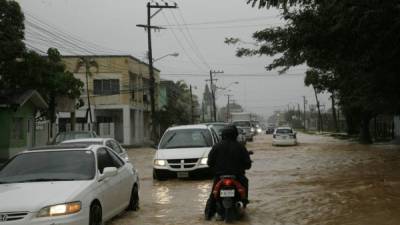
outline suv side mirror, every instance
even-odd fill
[[[118,172],[116,167],[108,167],[104,168],[103,172],[100,176],[99,181],[101,181],[109,177],[113,177],[113,176],[117,175]]]

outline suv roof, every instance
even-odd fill
[[[172,130],[187,129],[208,129],[208,126],[204,124],[199,124],[197,125],[184,125],[171,127],[167,130]]]

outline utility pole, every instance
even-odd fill
[[[193,98],[192,89],[192,85],[190,85],[190,96],[191,112],[191,123],[194,124],[194,111]]]
[[[148,53],[149,69],[149,73],[150,83],[149,87],[151,106],[151,119],[152,129],[151,134],[153,141],[156,141],[157,137],[156,131],[157,127],[156,125],[155,98],[155,81],[153,63],[152,47],[151,30],[153,29],[158,30],[165,29],[165,28],[157,26],[151,26],[151,19],[156,15],[163,9],[173,9],[177,8],[177,4],[175,2],[175,4],[171,6],[167,3],[163,5],[162,5],[158,3],[152,3],[148,2],[147,5],[147,25],[143,25],[139,24],[135,26],[140,27],[141,27],[147,30],[148,40]],[[157,11],[153,14],[151,14],[151,9],[157,9]]]
[[[303,96],[303,108],[304,106],[303,111],[304,109],[303,113],[304,111],[303,118],[304,126],[304,130],[306,130],[306,98],[307,97]]]
[[[224,71],[220,71],[210,70],[210,80],[206,80],[206,81],[210,81],[211,87],[212,100],[213,106],[213,119],[215,123],[217,120],[217,116],[216,101],[215,92],[214,83],[212,83],[218,79],[214,79],[213,76],[214,74],[223,73],[224,73]]]
[[[230,114],[230,97],[234,95],[227,94],[226,97],[227,95],[227,101],[228,99],[227,105],[226,118],[226,122],[230,123],[229,122]]]

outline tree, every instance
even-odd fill
[[[165,131],[169,127],[173,125],[177,125],[190,124],[191,122],[191,102],[190,97],[191,99],[190,91],[188,85],[183,81],[179,81],[175,82],[170,82],[167,88],[167,105],[162,108],[159,112],[157,112],[159,123],[161,127],[161,133]],[[198,101],[197,96],[193,95],[193,103],[196,109],[199,105]]]
[[[22,57],[25,51],[25,46],[23,42],[24,36],[24,16],[18,3],[14,1],[0,0],[0,66],[0,88],[7,88],[5,77],[15,65],[20,57]]]
[[[279,56],[266,68],[270,70],[280,68],[281,73],[294,66],[306,63],[313,71],[323,71],[317,75],[323,78],[327,73],[332,75],[326,86],[332,89],[337,97],[344,113],[348,116],[355,112],[359,114],[353,118],[360,123],[360,140],[365,143],[370,143],[369,124],[372,117],[378,114],[399,111],[399,103],[396,99],[400,94],[400,89],[396,86],[399,82],[397,60],[400,54],[400,50],[397,46],[400,41],[400,11],[399,2],[394,0],[383,1],[367,0],[276,0],[248,0],[254,6],[283,8],[282,15],[286,22],[285,26],[265,29],[254,33],[253,37],[259,44],[256,49],[238,48],[237,56],[247,56],[258,55]],[[227,38],[226,43],[238,43],[236,38]],[[325,82],[324,78],[316,81]]]

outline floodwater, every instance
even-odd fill
[[[367,146],[335,139],[328,137],[299,134],[298,138],[300,145],[292,147],[271,147],[271,136],[264,135],[256,137],[255,141],[247,145],[248,149],[254,151],[253,160],[253,167],[248,172],[250,183],[250,202],[244,219],[234,224],[275,225],[400,225],[400,146],[388,145],[375,145]],[[141,180],[141,209],[136,212],[126,212],[110,221],[106,225],[172,225],[223,224],[223,222],[203,220],[203,211],[211,186],[211,180],[171,180],[163,182],[153,181],[151,164],[154,150],[150,149],[131,149],[128,154],[140,172]]]

